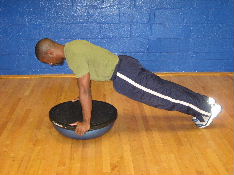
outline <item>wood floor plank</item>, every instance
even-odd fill
[[[182,175],[186,174],[197,175],[216,175],[233,174],[233,97],[233,75],[229,74],[221,75],[202,74],[198,76],[165,74],[163,78],[187,87],[197,92],[213,97],[222,105],[223,109],[221,114],[210,127],[203,129],[198,129],[191,120],[191,116],[177,112],[172,112],[154,108],[130,99],[116,92],[113,87],[113,82],[98,82],[92,81],[92,99],[105,101],[114,105],[118,110],[118,118],[113,128],[108,133],[97,139],[83,141],[70,139],[59,134],[53,127],[49,120],[48,115],[49,110],[56,104],[74,99],[79,95],[76,79],[72,77],[66,77],[20,78],[0,78],[0,174],[18,175],[19,174],[40,175],[44,174],[57,175],[63,174],[102,175],[143,175],[147,174],[151,175],[163,175],[167,174],[176,175]]]

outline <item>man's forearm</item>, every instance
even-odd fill
[[[83,118],[83,122],[87,122],[90,123],[91,118],[92,104],[92,100],[91,91],[81,91],[80,94],[80,100],[82,108]]]

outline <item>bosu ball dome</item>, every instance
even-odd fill
[[[65,136],[70,137],[76,139],[82,139],[80,140],[95,138],[101,136],[107,132],[112,128],[117,117],[117,109],[112,105],[108,103],[100,101],[94,100],[92,100],[92,116],[90,126],[90,130],[85,133],[85,134],[81,136],[75,133],[76,126],[72,126],[68,124],[78,122],[76,121],[82,122],[83,119],[82,110],[81,104],[79,100],[78,100],[74,102],[70,101],[59,104],[53,107],[49,112],[49,118],[56,130]]]

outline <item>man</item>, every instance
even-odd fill
[[[89,130],[91,117],[92,105],[92,98],[91,93],[90,80],[103,81],[112,80],[116,91],[133,99],[158,108],[173,111],[179,111],[193,116],[192,121],[200,128],[204,128],[210,125],[214,118],[216,118],[221,111],[221,106],[215,103],[215,99],[194,92],[184,87],[172,82],[162,79],[158,76],[144,68],[137,59],[123,55],[118,56],[105,49],[84,40],[76,40],[69,42],[64,45],[58,43],[48,38],[44,38],[36,43],[35,52],[36,56],[41,62],[53,65],[60,65],[66,60],[69,66],[75,74],[78,81],[80,95],[80,99],[83,115],[83,121],[70,124],[73,125],[77,125],[76,130],[77,134],[82,135]]]

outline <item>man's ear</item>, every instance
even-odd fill
[[[47,51],[47,55],[51,58],[53,58],[55,55],[55,50],[54,49],[50,49]]]

